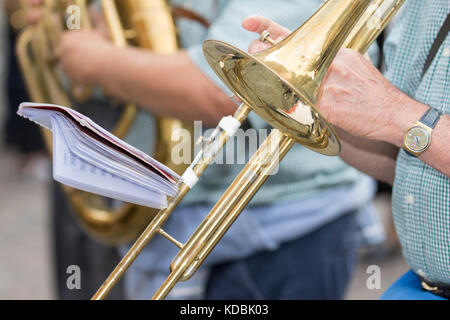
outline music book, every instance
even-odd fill
[[[95,123],[87,117],[72,109],[56,105],[33,103],[21,103],[17,114],[53,131],[53,178],[57,181],[74,188],[111,198],[144,206],[160,209],[167,207],[167,197],[174,197],[178,191],[178,183],[182,178],[173,171],[143,152],[116,137]]]

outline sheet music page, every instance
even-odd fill
[[[167,207],[167,197],[177,195],[177,183],[182,179],[177,174],[141,151],[129,145],[111,134],[96,124],[90,119],[71,109],[53,105],[25,103],[20,106],[18,114],[53,131],[53,175],[55,180],[72,187],[107,197],[144,206],[161,209]]]
[[[92,121],[92,120],[72,109],[56,105],[35,103],[22,103],[19,107],[18,114],[35,122],[51,130],[51,121],[48,117],[47,113],[41,112],[46,110],[59,112],[67,115],[69,120],[74,120],[80,126],[84,128],[99,139],[103,139],[107,142],[119,148],[123,152],[127,153],[131,156],[147,164],[152,167],[174,183],[180,180],[180,176],[170,169],[143,152],[121,140],[110,133]]]

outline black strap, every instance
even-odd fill
[[[449,14],[433,44],[426,61],[422,75],[422,79],[423,77],[433,61],[442,43],[443,43],[447,36],[450,30],[450,14]]]
[[[420,276],[418,276],[419,279],[421,283],[423,290],[431,292],[439,296],[443,297],[447,299],[450,299],[450,285],[448,284],[431,282],[428,280]]]

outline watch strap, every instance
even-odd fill
[[[422,117],[419,121],[421,123],[432,129],[434,128],[442,115],[442,113],[438,110],[431,107],[427,110],[427,111]]]
[[[409,151],[408,149],[404,148],[403,150],[405,151],[407,155],[414,157],[418,158],[417,157],[417,155]]]
[[[439,32],[430,50],[426,61],[424,67],[422,74],[422,79],[429,68],[443,42],[447,36],[450,31],[450,14],[449,14],[446,19]]]

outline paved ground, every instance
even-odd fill
[[[47,211],[47,192],[46,183],[36,181],[20,175],[18,158],[11,153],[1,149],[0,158],[0,299],[53,299],[53,294],[52,290],[49,248],[50,243],[48,235],[49,225]]]
[[[400,253],[386,257],[380,257],[362,258],[359,264],[358,268],[351,285],[347,297],[348,300],[377,300],[381,295],[391,284],[408,270],[408,268],[403,258]],[[381,284],[379,289],[374,288],[372,289],[368,289],[367,284],[368,279],[372,274],[373,270],[368,274],[368,266],[380,266]],[[373,283],[369,281],[371,285]]]
[[[378,299],[383,292],[397,279],[407,271],[408,267],[401,254],[397,238],[393,229],[393,225],[391,213],[391,199],[387,194],[376,197],[375,204],[380,214],[380,218],[387,231],[387,239],[384,248],[384,255],[380,250],[376,252],[371,252],[371,255],[367,252],[361,254],[359,265],[349,290],[347,299],[351,300],[364,299]],[[380,285],[379,289],[368,289],[367,282],[369,278],[373,275],[373,266],[379,267],[380,275]]]
[[[49,224],[47,212],[47,183],[34,180],[20,173],[19,158],[10,151],[0,148],[0,201],[0,299],[50,299],[54,298],[52,282],[51,257],[49,251],[50,242],[49,237]],[[389,258],[383,257],[362,258],[348,294],[348,299],[378,299],[382,292],[397,278],[407,270],[406,264],[398,253]],[[369,275],[366,268],[371,265],[378,265],[381,270],[381,289],[369,290],[366,285]]]

